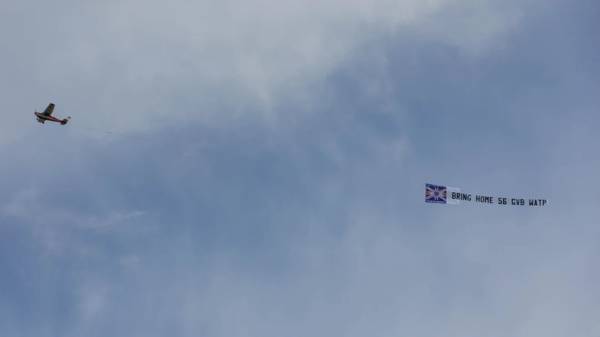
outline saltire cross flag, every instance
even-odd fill
[[[446,204],[447,202],[447,189],[445,186],[441,186],[430,184],[426,184],[425,197],[425,202],[430,203],[437,203]]]

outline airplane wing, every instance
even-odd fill
[[[47,107],[43,113],[43,115],[48,116],[50,116],[52,113],[54,109],[54,106],[56,106],[52,103],[50,103]]]

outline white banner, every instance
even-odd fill
[[[477,194],[465,193],[459,188],[443,186],[444,185],[425,184],[425,203],[432,203],[457,205],[463,202],[469,202],[487,204],[493,204],[507,206],[521,206],[542,207],[547,205],[548,203],[547,199],[530,199],[510,197],[500,196],[494,196]]]

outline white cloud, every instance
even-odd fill
[[[22,218],[29,217],[33,208],[39,205],[39,191],[34,188],[27,188],[19,191],[13,196],[9,201],[0,208],[0,214],[8,216],[17,217]]]
[[[17,192],[7,200],[6,204],[0,207],[0,215],[8,219],[14,219],[27,224],[35,241],[46,253],[56,255],[70,254],[87,255],[93,253],[96,248],[85,243],[86,239],[81,236],[87,235],[98,235],[107,233],[117,236],[132,230],[132,225],[136,225],[142,222],[146,213],[140,210],[111,210],[98,214],[90,214],[74,209],[68,205],[57,205],[45,199],[39,189],[33,188],[25,188]],[[135,226],[135,230],[140,231],[140,226]]]
[[[78,297],[80,301],[79,306],[79,312],[84,323],[88,324],[93,322],[104,315],[108,301],[108,289],[106,285],[98,283],[84,283],[78,290]]]
[[[285,263],[278,268],[261,269],[245,265],[246,259],[223,252],[212,255],[209,264],[202,263],[205,252],[197,254],[188,246],[181,246],[166,259],[176,261],[175,265],[139,269],[134,278],[145,280],[123,298],[111,297],[105,304],[108,314],[83,326],[100,325],[126,313],[119,304],[134,306],[139,302],[150,303],[152,313],[162,312],[160,322],[149,319],[146,311],[129,313],[127,331],[132,329],[148,336],[162,335],[157,330],[166,320],[176,327],[179,335],[235,336],[303,336],[310,335],[379,336],[400,335],[423,336],[473,336],[477,335],[504,336],[508,332],[515,336],[563,336],[577,332],[583,336],[593,336],[597,330],[597,294],[589,293],[599,274],[591,268],[596,252],[594,241],[582,233],[572,236],[566,243],[561,231],[539,234],[548,225],[542,221],[529,224],[532,228],[524,233],[519,225],[504,224],[504,230],[474,230],[484,225],[456,223],[430,231],[419,232],[407,224],[362,208],[351,212],[353,221],[341,235],[328,233],[327,224],[315,224],[310,234],[286,242]],[[469,245],[482,243],[486,246],[474,260],[471,256]]]
[[[511,1],[475,0],[476,1],[450,0],[443,10],[425,18],[419,28],[425,34],[455,46],[474,56],[478,56],[489,50],[504,49],[506,41],[502,37],[516,29],[524,13],[525,1],[519,6]]]
[[[24,91],[8,102],[11,110],[1,112],[4,117],[21,110],[27,111],[45,104],[47,100],[57,101],[57,113],[74,114],[73,127],[97,126],[102,129],[119,130],[144,129],[164,123],[194,120],[210,122],[231,118],[250,110],[261,111],[264,118],[272,118],[277,114],[271,109],[282,94],[305,89],[324,77],[352,55],[354,50],[373,37],[405,30],[435,40],[448,41],[469,50],[478,50],[493,43],[496,37],[515,24],[514,5],[506,5],[507,10],[500,10],[491,3],[466,0],[344,1],[334,0],[297,2],[289,0],[225,1],[152,1],[127,0],[75,4],[65,1],[42,7],[37,10],[45,16],[31,15],[28,26],[21,23],[32,8],[22,4],[6,10],[13,16],[2,25],[4,38],[12,41],[7,48],[15,52],[3,57],[5,70],[18,60],[23,66],[10,69],[16,84],[4,82],[3,90]],[[14,26],[23,31],[19,40],[5,31]]]

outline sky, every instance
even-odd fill
[[[265,0],[59,1],[4,1],[0,15],[0,85],[2,101],[0,133],[0,333],[9,336],[210,336],[423,336],[599,336],[600,271],[596,268],[600,253],[598,137],[600,92],[599,3],[591,0],[431,0],[313,1]],[[549,199],[544,208],[472,204],[434,205],[424,203],[424,183],[444,184],[475,193]],[[54,101],[56,117],[73,116],[68,125],[38,124],[32,116]]]

